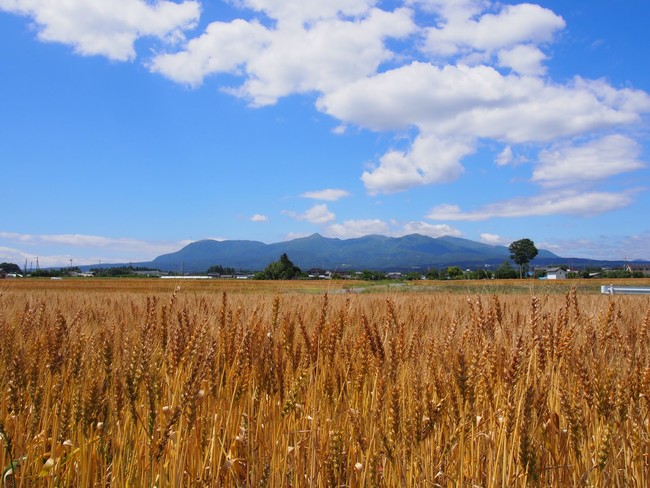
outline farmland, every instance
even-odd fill
[[[270,282],[77,279],[73,280],[13,280],[0,284],[0,460],[5,486],[364,486],[649,486],[650,479],[650,296],[601,296],[599,281],[427,282],[369,285],[358,282]]]

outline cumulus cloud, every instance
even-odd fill
[[[341,189],[325,189],[323,190],[306,192],[301,195],[303,198],[307,198],[317,200],[332,201],[336,201],[347,196],[349,196],[349,192]]]
[[[256,21],[249,22],[241,19],[236,19],[230,23],[214,22],[210,24],[202,35],[189,41],[182,51],[173,53],[165,53],[157,55],[149,64],[150,69],[163,75],[177,82],[193,86],[197,86],[201,84],[206,76],[215,73],[237,73],[244,68],[245,64],[270,42],[270,32]]]
[[[408,152],[390,151],[380,158],[379,166],[363,173],[361,178],[370,194],[383,193],[392,193],[413,187],[435,183],[443,183],[452,181],[459,177],[463,170],[459,162],[462,157],[473,152],[473,146],[458,140],[441,140],[433,135],[417,137]]]
[[[641,169],[645,166],[639,159],[641,151],[639,144],[633,139],[620,135],[610,135],[579,146],[565,146],[550,150],[542,151],[539,156],[539,163],[533,173],[533,180],[546,185],[559,185],[574,184],[579,181],[601,180],[620,173]]]
[[[358,16],[363,14],[376,4],[377,0],[331,0],[324,2],[321,0],[302,0],[299,2],[289,2],[285,0],[240,0],[240,5],[258,11],[266,13],[269,17],[283,22],[292,23],[308,23],[319,19],[328,18],[335,18],[339,16]]]
[[[414,221],[408,222],[402,225],[397,222],[387,222],[380,219],[361,219],[357,220],[347,220],[342,223],[331,224],[325,229],[324,233],[329,236],[345,239],[365,236],[374,234],[392,237],[399,237],[414,234],[419,234],[435,238],[445,236],[461,236],[462,234],[460,230],[446,224],[434,224],[418,221]]]
[[[326,236],[344,238],[342,239],[361,237],[367,235],[377,234],[382,235],[388,235],[390,231],[390,227],[388,223],[379,219],[361,219],[357,220],[347,220],[342,223],[329,225],[325,231]]]
[[[337,2],[330,7],[327,1],[321,6],[309,3],[303,9],[300,2],[283,2],[277,5],[264,1],[248,1],[244,5],[269,12],[273,17],[284,21],[288,18],[311,19],[312,23],[296,22],[281,22],[269,28],[254,21],[249,22],[241,19],[228,23],[217,22],[210,25],[202,36],[187,43],[183,50],[159,55],[151,61],[151,69],[175,81],[198,86],[206,76],[217,73],[241,74],[244,79],[243,85],[226,90],[250,100],[253,105],[259,106],[273,104],[281,97],[296,93],[327,92],[375,72],[381,63],[392,58],[393,53],[384,46],[388,37],[402,38],[415,30],[410,10],[404,8],[389,12],[383,10],[361,8],[368,2],[360,2],[348,11],[361,16],[353,18],[343,18],[333,15],[342,10],[343,3]]]
[[[612,129],[641,122],[641,114],[650,111],[650,97],[642,91],[627,89],[618,90],[600,82],[588,82],[579,77],[562,86],[537,77],[514,74],[504,75],[491,66],[448,65],[441,68],[428,63],[414,62],[397,68],[361,79],[325,94],[318,101],[319,109],[341,120],[379,131],[414,129],[418,132],[410,151],[400,153],[392,151],[381,157],[377,170],[364,173],[362,178],[370,193],[401,191],[416,186],[453,180],[462,173],[462,158],[470,153],[479,140],[495,140],[511,146],[519,144],[542,144]],[[442,165],[431,167],[431,155],[426,163],[416,156],[418,147],[425,141],[439,141],[443,154],[455,154],[453,159],[442,159]],[[496,161],[502,165],[512,161],[507,150]]]
[[[494,245],[504,245],[508,243],[508,241],[502,237],[496,234],[486,233],[480,233],[480,241],[487,244]]]
[[[146,61],[149,69],[174,81],[196,87],[212,75],[228,74],[231,85],[220,89],[249,101],[254,106],[270,105],[285,96],[308,93],[315,95],[317,109],[337,119],[336,133],[343,134],[350,127],[410,134],[409,147],[384,151],[360,177],[370,194],[393,193],[419,186],[452,182],[464,174],[463,160],[485,141],[495,141],[506,148],[494,160],[501,167],[518,161],[514,154],[520,144],[541,149],[531,180],[546,186],[561,185],[581,169],[581,179],[602,180],[622,172],[641,168],[638,145],[628,136],[619,135],[650,111],[650,95],[640,90],[615,87],[605,80],[587,80],[578,76],[561,84],[546,77],[546,47],[566,25],[564,19],[548,9],[531,3],[505,4],[489,0],[403,0],[391,11],[375,0],[308,0],[287,2],[283,0],[237,0],[234,5],[240,8],[241,18],[209,23],[203,32],[185,42],[185,35],[199,23],[200,3],[194,0],[115,0],[107,3],[100,0],[0,0],[0,9],[33,18],[41,39],[70,44],[81,54],[99,54],[115,60],[130,60],[135,58],[134,42],[145,35],[176,42]],[[561,196],[554,205],[544,205],[532,198],[533,207],[574,212],[569,201],[580,207],[577,196]],[[480,211],[451,213],[456,217],[484,214],[517,214],[505,203],[497,203]],[[314,207],[312,215],[302,214],[303,220],[331,222],[334,218],[329,210]],[[629,196],[591,192],[610,202],[602,207],[621,208]],[[331,201],[341,197],[331,189],[304,197]],[[409,46],[402,53],[391,50],[397,39]],[[587,163],[599,151],[603,153],[599,166]],[[581,146],[568,145],[567,140],[592,139]]]
[[[435,238],[445,236],[449,236],[458,237],[462,235],[461,231],[446,224],[432,224],[425,222],[416,221],[412,222],[409,222],[404,225],[401,231],[394,235],[400,235],[420,234]]]
[[[546,55],[541,50],[534,46],[528,45],[519,45],[509,49],[503,49],[498,52],[498,64],[503,67],[509,67],[514,71],[523,75],[531,75],[538,76],[546,73],[546,67],[541,63],[546,59]]]
[[[312,207],[303,213],[298,213],[291,211],[284,211],[283,213],[299,221],[306,221],[315,224],[324,224],[335,220],[336,216],[328,208],[326,204],[319,204]]]
[[[471,221],[480,221],[492,218],[506,218],[540,216],[559,215],[592,216],[628,206],[633,201],[629,195],[610,192],[599,192],[595,191],[579,193],[571,190],[561,192],[544,194],[531,197],[518,198],[489,204],[478,210],[462,211],[459,206],[451,204],[442,204],[431,209],[426,217],[432,220]]]
[[[550,10],[533,4],[524,3],[516,5],[506,5],[496,14],[486,13],[475,19],[477,2],[452,2],[450,7],[439,2],[438,11],[443,18],[442,25],[427,28],[424,50],[433,55],[449,56],[474,51],[493,52],[499,49],[511,47],[523,43],[542,43],[551,41],[555,32],[565,27],[565,21]],[[460,4],[463,8],[455,8]]]
[[[0,0],[0,10],[31,17],[38,29],[38,36],[42,41],[63,43],[74,47],[75,51],[83,55],[101,55],[113,60],[124,61],[136,58],[134,43],[139,38],[149,36],[173,42],[184,39],[184,31],[196,27],[200,13],[200,5],[198,1],[185,1],[178,3],[167,1],[121,0],[69,0],[64,2],[59,0]]]
[[[250,220],[253,222],[266,222],[269,220],[268,216],[261,214],[254,214],[251,218]]]
[[[556,85],[535,77],[501,74],[491,66],[448,65],[442,68],[426,63],[413,63],[357,81],[322,96],[318,103],[319,108],[334,117],[376,130],[398,130],[414,127],[427,134],[435,134],[439,137],[461,137],[494,139],[511,143],[546,142],[587,132],[640,121],[640,113],[650,110],[650,97],[643,92],[628,89],[620,90],[605,90],[598,84],[588,84],[578,77],[569,85]]]

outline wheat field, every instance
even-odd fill
[[[5,487],[49,486],[54,487],[359,487],[650,486],[650,296],[604,296],[578,288],[543,287],[530,291],[494,293],[484,287],[378,289],[370,293],[350,293],[347,284],[318,289],[313,285],[254,283],[164,283],[154,280],[74,281],[54,283],[25,280],[22,284],[0,285],[0,463]]]

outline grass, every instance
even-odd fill
[[[346,282],[180,282],[139,280],[15,280],[0,290],[0,443],[0,465],[5,471],[5,486],[484,486],[646,486],[650,485],[650,296],[603,296],[594,282],[535,283],[505,282],[418,282],[397,288],[379,284],[362,293],[344,292],[365,285]]]

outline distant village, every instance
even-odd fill
[[[348,270],[344,271],[335,271],[319,268],[312,268],[298,273],[293,279],[316,280],[330,280],[334,279],[371,281],[392,280],[447,280],[516,279],[520,278],[518,269],[506,262],[497,267],[488,265],[475,269],[462,269],[457,266],[449,266],[441,269],[433,268],[425,270],[399,271]],[[25,270],[12,263],[0,263],[0,279],[10,279],[36,277],[55,279],[71,278],[122,277],[173,279],[213,279],[236,280],[269,279],[258,272],[237,272],[231,268],[224,272],[187,273],[162,271],[157,269],[145,269],[131,266],[96,268],[84,271],[77,267],[68,267],[31,270]],[[556,280],[599,278],[639,278],[650,277],[650,264],[640,264],[632,263],[619,268],[596,268],[572,269],[563,266],[545,267],[530,267],[522,277],[527,279]]]

